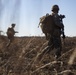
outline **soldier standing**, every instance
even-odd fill
[[[52,34],[52,36],[50,33],[51,36],[48,43],[48,46],[52,46],[51,47],[56,49],[55,56],[57,60],[61,55],[62,48],[61,39],[61,34],[63,34],[63,38],[65,38],[64,31],[64,24],[63,26],[62,20],[65,16],[64,15],[60,15],[58,14],[59,10],[59,6],[58,5],[54,5],[52,8],[52,14],[55,25],[54,26],[54,30]]]
[[[6,46],[9,46],[14,39],[14,37],[15,33],[19,33],[18,32],[14,30],[15,24],[11,24],[12,27],[9,27],[7,30],[7,36],[9,40],[9,44]]]

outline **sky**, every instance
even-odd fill
[[[59,6],[60,10],[59,9],[59,14],[65,15],[67,17],[63,19],[63,21],[65,28],[65,35],[68,36],[76,36],[76,24],[75,26],[76,22],[76,0],[0,0],[0,30],[4,31],[3,32],[3,35],[6,35],[7,28],[12,26],[10,25],[13,23],[15,23],[16,24],[15,29],[15,30],[19,32],[19,33],[14,34],[17,36],[43,36],[44,34],[42,32],[40,27],[38,28],[39,21],[40,17],[44,16],[47,13],[51,14],[52,13],[51,9],[53,5],[57,4]]]

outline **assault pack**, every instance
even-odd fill
[[[45,34],[47,40],[47,35],[50,34],[52,34],[54,29],[54,25],[53,16],[51,15],[46,16],[48,15],[44,16],[43,15],[40,19],[40,23],[39,24],[43,33]]]
[[[7,35],[14,35],[15,33],[15,32],[12,28],[8,28],[7,33]]]

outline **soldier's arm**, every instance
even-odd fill
[[[54,21],[55,25],[63,29],[64,29],[64,26],[62,22],[60,22],[58,15],[54,15]]]
[[[14,33],[18,33],[18,31],[15,31],[13,28],[13,33],[16,34]]]
[[[15,31],[15,33],[18,33],[18,31]]]

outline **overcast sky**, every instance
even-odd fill
[[[12,23],[16,23],[16,25],[15,30],[19,32],[20,33],[16,33],[17,36],[28,36],[32,35],[30,36],[40,35],[38,36],[43,35],[41,30],[42,29],[38,28],[39,21],[39,18],[47,13],[51,14],[51,12],[52,14],[51,9],[54,4],[60,5],[59,6],[60,9],[59,14],[65,15],[67,17],[63,20],[65,27],[65,32],[66,36],[76,36],[76,0],[0,0],[0,30],[4,31],[5,34],[7,29],[7,28],[11,26]]]

